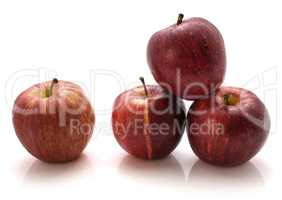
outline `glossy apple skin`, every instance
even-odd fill
[[[112,115],[112,126],[115,138],[121,147],[130,154],[141,159],[159,159],[167,156],[174,150],[180,141],[185,128],[185,108],[182,100],[169,94],[159,86],[153,85],[146,85],[150,97],[145,97],[143,86],[137,87],[122,93],[117,97],[114,103]]]
[[[187,127],[188,136],[190,144],[195,154],[202,160],[213,165],[226,166],[234,166],[239,165],[249,160],[258,153],[264,144],[268,136],[270,127],[270,119],[266,108],[256,95],[249,91],[241,88],[229,87],[220,87],[214,96],[204,100],[198,100],[193,103],[188,112],[187,118],[188,122]],[[236,105],[226,105],[223,101],[223,95],[230,94],[236,95],[240,98],[240,102]]]
[[[53,87],[53,95],[49,98],[44,97],[46,88],[50,87],[51,82],[46,82],[34,85],[19,95],[16,100],[13,109],[13,123],[17,136],[27,151],[40,160],[47,162],[67,162],[77,159],[85,148],[91,137],[95,120],[94,112],[89,102],[80,87],[72,82],[60,81]]]
[[[206,97],[213,91],[220,86],[224,79],[226,68],[226,59],[224,42],[220,33],[216,27],[208,21],[202,18],[190,18],[177,25],[175,24],[153,34],[149,41],[147,49],[147,60],[154,78],[158,83],[178,96],[188,100],[193,100]]]

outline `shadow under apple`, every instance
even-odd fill
[[[55,184],[60,183],[60,181],[64,182],[71,179],[78,177],[80,177],[84,174],[87,174],[92,172],[92,163],[91,158],[87,155],[82,153],[81,157],[74,161],[66,163],[56,163],[58,164],[50,163],[46,163],[39,160],[35,160],[31,166],[27,171],[24,177],[24,183],[37,184],[45,184],[43,183],[50,184]]]
[[[214,191],[218,189],[228,191],[228,190],[245,191],[262,189],[264,186],[264,181],[262,176],[260,172],[252,162],[248,162],[240,166],[236,167],[232,167],[228,168],[213,166],[199,160],[194,163],[191,169],[190,173],[187,179],[187,183],[190,188],[195,188],[202,191]]]
[[[185,184],[185,175],[183,170],[178,160],[172,155],[171,155],[166,158],[158,160],[144,160],[136,158],[130,155],[126,155],[122,160],[117,171],[122,175],[128,178],[132,181],[142,184],[158,186],[179,186]]]

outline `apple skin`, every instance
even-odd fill
[[[180,24],[175,24],[153,34],[149,41],[147,48],[147,60],[151,71],[156,81],[162,86],[169,90],[174,94],[187,100],[195,100],[201,98],[205,98],[221,85],[224,79],[226,68],[226,59],[224,41],[218,29],[208,21],[202,18],[191,18],[180,22]]]
[[[248,161],[257,154],[264,144],[269,134],[270,124],[270,120],[268,112],[266,108],[256,95],[249,91],[241,88],[229,87],[221,87],[216,92],[214,96],[212,96],[208,99],[195,101],[191,106],[188,112],[187,119],[187,129],[189,142],[195,154],[202,160],[213,165],[226,166],[236,166]],[[235,99],[231,105],[224,102],[224,96],[231,94]]]
[[[130,154],[138,158],[151,160],[154,159],[159,159],[167,156],[174,150],[180,141],[184,131],[186,121],[185,112],[185,108],[182,100],[169,94],[162,88],[156,85],[146,85],[149,95],[147,98],[144,93],[144,88],[141,86],[128,90],[120,94],[116,99],[114,103],[112,115],[112,127],[115,138],[121,147]]]
[[[47,97],[46,92],[50,86],[52,81],[48,81],[40,84],[36,84],[23,92],[16,98],[13,110],[13,123],[17,137],[29,153],[41,160],[47,162],[66,162],[74,160],[78,158],[91,138],[95,120],[94,112],[88,100],[79,86],[73,83],[65,81],[58,81],[54,86],[52,90],[52,96]]]

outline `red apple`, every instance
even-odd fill
[[[42,161],[51,162],[65,162],[73,160],[79,157],[89,141],[91,137],[95,120],[95,116],[90,103],[79,86],[73,83],[65,81],[59,81],[56,78],[52,81],[46,82],[34,85],[19,95],[16,100],[13,109],[13,122],[16,133],[23,146],[34,156]]]
[[[144,86],[139,86],[121,93],[116,99],[114,103],[112,115],[112,126],[115,138],[122,148],[130,154],[136,157],[144,159],[157,159],[162,158],[170,154],[178,144],[183,134],[185,126],[185,108],[182,100],[170,94],[158,85],[149,85],[145,86],[144,80],[141,78]]]
[[[220,87],[214,95],[207,99],[201,100],[196,100],[191,106],[189,110],[187,119],[188,119],[187,131],[190,144],[195,154],[202,160],[211,164],[223,166],[233,166],[241,164],[249,160],[258,153],[264,144],[268,136],[270,127],[270,119],[266,108],[256,95],[249,91],[241,88],[229,87]]]
[[[192,18],[182,21],[183,17],[183,14],[179,14],[177,23],[155,33],[150,39],[147,49],[147,59],[152,73],[156,81],[161,85],[172,92],[177,96],[190,100],[193,100],[206,97],[213,91],[220,86],[224,79],[226,64],[225,48],[223,39],[220,33],[216,27],[208,21],[202,18]]]

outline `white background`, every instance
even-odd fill
[[[1,89],[0,106],[0,199],[15,197],[20,198],[49,200],[53,198],[70,199],[99,199],[109,197],[117,199],[213,199],[234,199],[251,197],[258,199],[281,197],[282,173],[282,154],[281,115],[281,94],[278,89],[281,76],[282,28],[281,23],[282,15],[280,1],[214,1],[189,0],[167,2],[162,0],[157,1],[107,0],[99,1],[89,0],[69,1],[53,0],[44,1],[34,0],[0,0],[0,85]],[[265,103],[271,115],[272,123],[271,135],[262,151],[251,161],[240,167],[226,169],[209,166],[197,160],[190,148],[186,135],[171,156],[164,160],[148,162],[141,161],[128,156],[118,145],[113,137],[110,124],[112,104],[116,96],[125,89],[139,84],[138,77],[143,75],[148,83],[154,83],[146,61],[146,47],[151,34],[176,22],[177,15],[180,11],[187,17],[200,16],[209,20],[219,28],[225,40],[228,63],[224,85],[239,86],[253,90]],[[96,111],[96,127],[94,135],[83,156],[75,162],[63,165],[51,165],[40,162],[27,153],[16,137],[11,120],[11,110],[15,97],[22,91],[35,83],[51,79],[55,76],[59,79],[74,81],[84,87]],[[191,102],[187,102],[187,109]]]

